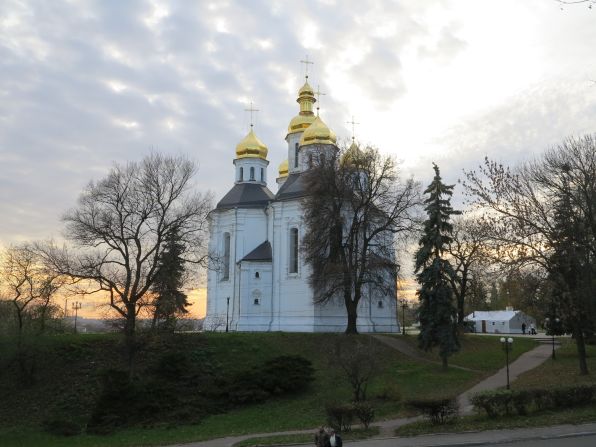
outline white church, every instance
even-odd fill
[[[316,332],[344,332],[347,325],[347,313],[342,298],[322,305],[313,303],[313,293],[308,282],[309,265],[305,264],[301,255],[301,241],[306,229],[302,221],[303,214],[301,200],[305,195],[302,173],[312,165],[312,155],[337,150],[335,133],[312,111],[316,95],[307,80],[298,93],[299,112],[289,123],[286,137],[288,157],[279,167],[276,194],[268,188],[268,147],[257,138],[252,128],[246,137],[237,144],[233,162],[235,169],[234,185],[210,213],[210,233],[209,250],[218,260],[212,262],[208,272],[207,307],[205,326],[206,330]],[[371,293],[361,299],[358,311],[357,328],[359,332],[399,332],[395,296],[376,296]]]

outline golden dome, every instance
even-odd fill
[[[289,172],[289,164],[287,159],[286,158],[279,166],[279,178],[284,178],[288,176]]]
[[[304,146],[314,144],[330,144],[334,145],[336,142],[336,136],[334,132],[317,116],[311,125],[306,129],[301,137],[299,145]]]
[[[352,166],[357,159],[363,156],[363,154],[356,143],[355,144],[354,140],[350,146],[342,156],[341,161],[342,165]]]
[[[316,101],[313,88],[306,81],[299,91],[297,101],[300,105],[300,113],[292,119],[288,126],[288,134],[291,134],[304,131],[315,120],[315,116],[313,112],[313,105]]]
[[[242,141],[240,141],[236,147],[236,157],[240,159],[241,158],[259,158],[266,159],[268,152],[267,146],[258,139],[251,128],[250,132],[246,136]]]

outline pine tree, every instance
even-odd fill
[[[450,204],[450,196],[452,195],[453,185],[446,185],[442,183],[438,166],[434,164],[435,177],[424,193],[430,195],[425,201],[425,207],[428,217],[424,224],[424,231],[419,243],[419,248],[415,256],[415,271],[420,288],[418,294],[420,303],[419,312],[420,325],[419,344],[422,349],[428,351],[438,345],[443,367],[447,368],[448,357],[459,350],[459,342],[457,336],[457,310],[454,303],[453,292],[450,286],[450,279],[454,273],[453,269],[448,260],[442,258],[443,254],[451,240],[452,226],[449,222],[450,216],[461,212],[453,210]]]
[[[154,314],[152,327],[159,326],[163,328],[173,329],[174,319],[177,314],[183,314],[188,313],[186,308],[190,305],[185,294],[179,289],[183,288],[185,265],[182,257],[184,246],[180,241],[178,232],[174,230],[169,234],[158,262],[158,267],[152,290],[155,295],[154,304]]]

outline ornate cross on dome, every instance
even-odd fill
[[[320,91],[320,87],[321,86],[317,85],[317,90],[315,93],[315,94],[317,97],[317,103],[318,101],[317,110],[317,116],[319,116],[320,102],[320,96],[323,95],[323,96],[327,94]]]
[[[352,126],[352,140],[354,143],[355,139],[355,125],[361,124],[357,122],[355,122],[354,117],[355,116],[352,116],[352,120],[345,123],[353,125]]]
[[[250,104],[250,106],[248,109],[244,109],[245,111],[250,112],[250,124],[251,130],[253,127],[253,112],[257,112],[260,110],[258,109],[253,108],[253,104],[251,100]]]
[[[306,55],[305,60],[300,60],[300,64],[301,63],[305,65],[305,76],[307,80],[308,78],[308,65],[312,65],[315,63],[311,61],[309,61],[308,56],[309,55]]]

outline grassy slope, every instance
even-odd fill
[[[483,414],[464,418],[456,422],[442,426],[433,426],[426,422],[419,422],[402,427],[395,432],[400,436],[411,436],[426,433],[449,432],[457,432],[475,430],[484,430],[521,427],[546,426],[561,424],[590,422],[596,420],[596,407],[592,406],[578,408],[544,412],[525,416],[516,415],[511,417],[489,418]],[[516,381],[512,382],[512,389],[547,388],[578,384],[596,384],[596,346],[587,346],[589,376],[580,376],[575,343],[570,339],[562,339],[563,345],[556,351],[556,360],[548,360],[539,367],[522,374]]]
[[[98,386],[97,371],[107,366],[118,364],[118,342],[114,336],[65,336],[43,341],[44,346],[40,351],[40,378],[33,388],[21,390],[11,382],[9,373],[0,374],[0,394],[5,398],[0,406],[0,445],[114,446],[153,445],[206,439],[229,435],[266,432],[315,427],[324,421],[324,406],[328,401],[350,401],[350,389],[338,367],[333,367],[329,359],[333,340],[340,335],[322,334],[241,334],[194,334],[185,336],[183,340],[189,348],[205,352],[226,370],[242,370],[251,365],[257,365],[269,358],[284,354],[298,354],[310,359],[316,370],[316,379],[307,392],[301,395],[278,398],[262,404],[240,408],[226,414],[211,416],[197,425],[126,430],[109,436],[81,436],[73,438],[57,438],[39,432],[40,422],[56,411],[76,413],[82,421],[88,415]],[[409,359],[379,343],[381,373],[370,386],[369,397],[373,398],[378,419],[401,413],[400,404],[392,399],[374,399],[381,394],[395,395],[397,391],[404,398],[454,395],[464,390],[489,372],[489,368],[502,366],[500,346],[487,342],[481,337],[466,337],[458,363],[464,366],[477,365],[478,372],[453,369],[443,373],[439,366]],[[473,359],[478,354],[484,359],[479,367]],[[160,352],[158,345],[151,352]],[[149,359],[140,358],[141,364]]]

